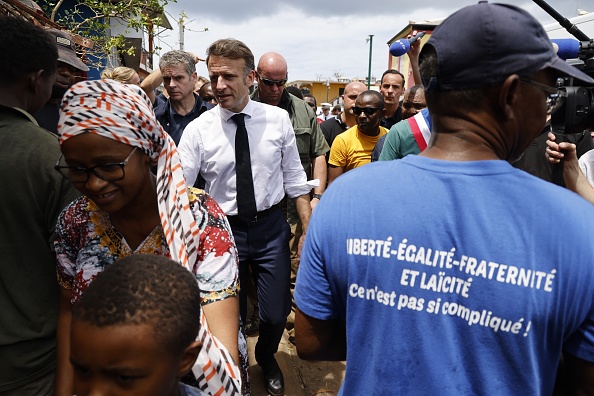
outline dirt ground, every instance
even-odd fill
[[[299,358],[294,345],[289,340],[289,332],[285,330],[277,352],[275,356],[284,376],[285,396],[330,396],[337,395],[343,380],[345,372],[345,362],[306,361]],[[255,359],[255,348],[258,338],[258,334],[247,338],[251,392],[251,396],[264,396],[268,395],[261,370]],[[253,313],[253,307],[250,302],[248,306],[248,318]],[[289,316],[293,317],[294,311]]]
[[[302,360],[298,357],[294,346],[289,340],[289,333],[285,330],[278,352],[275,356],[284,376],[286,396],[329,396],[337,394],[344,376],[345,362],[313,362]],[[247,338],[250,366],[250,383],[253,396],[265,396],[267,393],[261,370],[255,361],[254,350],[257,340],[257,335]]]

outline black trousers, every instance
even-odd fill
[[[240,265],[239,269],[240,285],[240,311],[241,319],[245,324],[247,313],[248,278],[249,274],[248,266],[251,268],[257,290],[261,323],[259,340],[256,349],[257,359],[274,354],[277,350],[291,305],[290,282],[290,257],[289,240],[291,235],[290,228],[281,209],[277,209],[264,216],[258,216],[258,221],[246,223],[233,216],[228,217],[238,251]]]
[[[228,217],[238,251],[240,265],[239,269],[240,283],[240,312],[242,320],[245,324],[247,312],[247,295],[249,282],[247,280],[249,275],[248,266],[251,268],[257,290],[261,321],[272,324],[284,323],[290,311],[291,298],[290,293],[290,252],[289,248],[290,228],[284,217],[282,210],[276,210],[264,216],[259,216],[256,222],[246,223],[233,216]]]

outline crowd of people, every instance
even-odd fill
[[[281,53],[267,51],[257,61],[247,44],[235,39],[218,39],[206,49],[206,60],[185,51],[169,51],[160,58],[159,67],[142,80],[136,70],[124,66],[102,71],[101,80],[75,81],[76,72],[87,70],[66,31],[45,30],[17,17],[0,17],[2,60],[0,64],[0,144],[3,264],[0,270],[0,395],[247,395],[251,393],[246,335],[259,334],[254,355],[269,395],[285,395],[284,375],[275,357],[285,329],[302,359],[347,361],[341,394],[580,394],[591,394],[594,387],[594,265],[594,244],[587,230],[594,222],[593,151],[584,154],[550,131],[549,116],[561,106],[564,95],[555,82],[565,76],[593,85],[592,78],[558,58],[540,23],[516,6],[480,2],[457,11],[440,24],[423,47],[418,40],[409,51],[413,77],[408,89],[402,72],[386,69],[377,92],[356,81],[346,85],[337,110],[323,102],[320,115],[315,97],[287,87],[289,65]],[[537,138],[545,145],[533,154],[542,167],[563,165],[564,188],[529,174],[520,164]],[[200,85],[195,64],[205,61],[210,81]]]

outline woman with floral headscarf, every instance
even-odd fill
[[[58,327],[58,363],[56,389],[71,395],[72,373],[69,362],[69,339],[71,307],[100,272],[119,258],[133,254],[157,254],[167,256],[179,262],[195,275],[200,287],[203,307],[202,328],[198,336],[204,346],[193,371],[200,388],[205,387],[214,394],[238,394],[240,387],[239,371],[236,364],[240,355],[247,361],[245,341],[239,332],[237,252],[226,217],[214,200],[200,190],[187,188],[174,142],[156,120],[149,99],[139,87],[110,80],[81,82],[72,87],[64,96],[58,128],[62,155],[55,167],[84,195],[67,206],[60,216],[57,227],[56,251],[58,264],[58,278],[61,285],[61,303]],[[156,177],[150,169],[157,165]]]

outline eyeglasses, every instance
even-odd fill
[[[265,84],[265,85],[270,86],[276,85],[278,87],[282,87],[286,84],[287,80],[287,79],[276,80],[266,79],[262,77],[258,74],[259,79]]]
[[[541,89],[547,93],[547,97],[546,101],[547,107],[547,114],[552,114],[562,106],[565,97],[567,97],[567,92],[563,91],[558,88],[549,86],[530,79],[526,77],[520,77],[520,80]]]
[[[121,180],[125,177],[124,168],[138,147],[135,147],[125,160],[119,163],[109,163],[87,168],[85,167],[60,165],[63,155],[60,156],[54,167],[63,177],[74,183],[84,183],[88,181],[91,172],[97,177],[103,180],[110,182]]]
[[[405,109],[414,108],[414,109],[419,111],[424,109],[425,107],[426,109],[426,104],[422,103],[404,102],[403,101],[402,106]]]
[[[354,115],[358,116],[363,112],[366,116],[370,116],[374,115],[377,111],[383,110],[383,108],[375,108],[365,107],[363,108],[355,106],[352,108]]]

